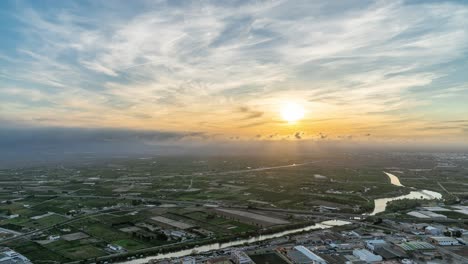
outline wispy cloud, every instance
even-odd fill
[[[276,117],[279,102],[290,100],[302,100],[315,116],[309,120],[319,119],[354,120],[357,128],[373,121],[381,125],[392,120],[431,115],[431,107],[444,111],[444,100],[456,96],[468,97],[467,80],[458,73],[464,66],[458,60],[466,57],[468,45],[468,5],[456,2],[434,2],[374,1],[340,5],[332,2],[294,1],[246,2],[235,5],[225,2],[206,3],[161,1],[153,4],[142,2],[134,9],[108,2],[93,5],[34,8],[24,2],[12,20],[16,22],[16,49],[0,48],[0,78],[9,83],[0,87],[0,100],[5,110],[2,114],[8,119],[49,120],[51,125],[106,126],[197,130],[202,122],[212,132],[229,134],[254,128],[278,129],[272,133],[286,133]],[[408,121],[408,126],[417,131],[431,125]],[[457,117],[468,114],[466,110],[457,112]],[[31,100],[40,101],[40,105],[30,105]],[[462,99],[453,103],[461,108]],[[362,118],[363,113],[374,113]]]

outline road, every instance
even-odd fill
[[[234,170],[218,172],[196,172],[189,174],[185,174],[163,175],[156,175],[152,177],[190,177],[196,175],[208,176],[225,175],[242,173],[251,172],[263,171],[268,170],[272,170],[284,168],[288,168],[302,166],[312,164],[319,162],[320,161],[310,161],[312,162],[296,163],[286,165],[272,166],[266,167],[254,168],[238,170]]]

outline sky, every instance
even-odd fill
[[[0,1],[0,130],[3,142],[23,141],[34,133],[54,135],[68,134],[69,139],[94,137],[104,140],[122,140],[126,137],[136,137],[159,141],[205,142],[210,141],[266,141],[401,142],[449,142],[453,144],[468,142],[468,1],[367,1],[363,0],[337,1],[102,1],[11,1]],[[282,119],[281,108],[292,103],[303,109],[304,117],[295,123]],[[40,136],[35,140],[46,140]]]

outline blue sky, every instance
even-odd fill
[[[218,140],[243,139],[299,139],[293,135],[300,133],[301,139],[326,140],[413,140],[464,141],[468,136],[468,2],[462,1],[131,1],[0,1],[0,121],[14,127],[66,127],[147,130],[182,133],[201,133]],[[294,125],[282,120],[279,113],[281,106],[291,101],[302,106],[306,113],[304,119]]]

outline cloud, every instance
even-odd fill
[[[73,126],[118,126],[180,131],[198,129],[201,122],[208,125],[201,128],[209,132],[238,133],[233,128],[246,129],[254,127],[281,129],[273,114],[281,100],[303,100],[306,108],[313,110],[314,120],[326,120],[351,130],[359,130],[371,120],[375,125],[370,132],[378,136],[389,119],[405,120],[409,127],[426,125],[404,119],[432,115],[445,109],[447,98],[460,99],[451,103],[462,109],[467,94],[466,81],[460,77],[464,69],[460,62],[466,57],[468,46],[468,6],[460,2],[429,2],[383,1],[355,2],[342,6],[332,2],[294,1],[244,2],[235,5],[225,2],[183,3],[175,5],[170,0],[151,3],[143,2],[131,9],[123,5],[104,2],[99,5],[73,5],[34,7],[19,2],[17,10],[12,10],[16,24],[13,49],[0,45],[0,63],[8,62],[0,71],[0,78],[8,83],[8,87],[0,87],[0,100],[3,114],[10,119]],[[363,112],[368,113],[365,118],[360,118]],[[468,114],[463,110],[459,116]]]
[[[182,132],[160,131],[140,130],[118,129],[111,128],[101,129],[72,128],[52,127],[33,127],[13,125],[13,126],[4,127],[0,129],[0,146],[5,147],[16,147],[20,148],[26,146],[43,146],[47,147],[56,146],[64,147],[68,146],[94,144],[105,144],[109,143],[118,144],[158,144],[182,142],[193,139],[208,138],[211,136],[203,132]]]
[[[239,107],[238,111],[246,116],[240,119],[243,120],[247,120],[259,118],[263,116],[264,112],[255,110],[252,110],[251,108],[243,106],[244,107]]]
[[[239,126],[237,127],[240,128],[248,128],[253,127],[260,126],[270,123],[266,121],[262,121],[260,122],[254,122]]]
[[[302,139],[302,136],[305,134],[302,132],[296,132],[294,135],[295,138],[298,139]]]
[[[106,74],[112,76],[117,76],[117,74],[115,71],[100,64],[95,62],[91,62],[83,61],[80,63],[85,66],[87,68],[91,70],[97,71],[97,72]]]
[[[326,139],[328,136],[329,135],[323,134],[321,131],[319,134],[319,138],[322,139]]]

